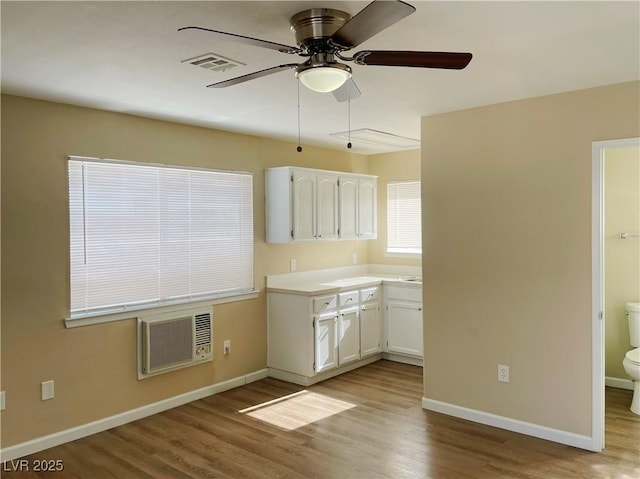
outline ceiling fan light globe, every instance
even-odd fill
[[[344,84],[351,76],[351,72],[348,69],[325,66],[305,69],[296,72],[296,75],[305,87],[313,91],[322,93],[334,91]]]

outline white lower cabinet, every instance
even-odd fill
[[[314,369],[316,373],[324,371],[329,369],[334,368],[338,365],[338,337],[337,318],[335,313],[320,315],[314,319],[315,340],[314,345],[315,354]]]
[[[381,353],[381,335],[382,327],[379,312],[379,287],[375,287],[373,296],[368,296],[372,291],[367,291],[367,300],[360,304],[360,299],[364,292],[358,290],[336,294],[317,296],[310,296],[272,292],[268,292],[268,364],[271,376],[299,384],[306,385],[331,376],[331,371],[335,370],[334,375],[368,363],[377,359],[374,353]]]
[[[380,315],[380,296],[381,286],[375,286],[377,287],[367,288],[360,291],[360,300],[361,304],[360,313],[360,354],[362,358],[382,351],[382,319]]]
[[[381,357],[411,364],[421,365],[423,358],[423,334],[422,289],[417,285],[384,284],[316,296],[272,291],[267,293],[268,315],[268,365],[271,376],[298,384],[308,385],[377,360]],[[382,304],[384,314],[380,314]]]
[[[387,305],[387,351],[392,352],[423,357],[422,318],[422,308],[420,304],[408,302],[395,302],[389,301]]]
[[[418,357],[423,358],[423,327],[422,296],[420,288],[389,286],[385,292],[385,311],[386,339],[385,352]]]
[[[372,305],[363,305],[360,314],[360,344],[361,358],[382,351],[382,343],[381,339],[382,333],[381,323],[378,304]]]
[[[338,346],[338,364],[341,365],[354,361],[360,358],[360,329],[359,312],[357,307],[348,309],[341,310],[338,316],[338,333],[339,337]]]

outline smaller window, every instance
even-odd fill
[[[404,181],[402,182],[391,182],[387,184],[387,253],[416,254],[422,254],[421,233],[421,181]]]

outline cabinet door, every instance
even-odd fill
[[[315,240],[316,230],[315,226],[316,222],[315,213],[316,189],[315,174],[304,170],[292,170],[293,183],[292,188],[292,216],[293,240]]]
[[[358,183],[358,237],[364,239],[372,239],[377,237],[377,222],[376,218],[377,200],[377,193],[376,180],[367,178],[359,178]]]
[[[340,177],[339,194],[340,212],[340,238],[345,239],[357,239],[357,229],[358,207],[357,202],[358,182],[357,178],[345,177]]]
[[[338,176],[330,174],[317,174],[316,181],[317,192],[316,209],[316,216],[317,220],[316,229],[316,238],[321,239],[338,239]]]
[[[338,366],[337,319],[335,313],[331,315],[319,316],[315,318],[315,360],[314,369],[316,373],[336,367]]]
[[[382,326],[379,311],[379,305],[376,303],[368,303],[370,304],[363,305],[360,314],[360,353],[362,357],[381,351],[381,340]]]
[[[392,352],[423,357],[423,343],[422,326],[423,322],[422,313],[422,306],[418,303],[389,301],[387,304],[387,351]]]
[[[358,308],[353,308],[340,311],[338,317],[338,332],[339,336],[338,351],[338,361],[340,365],[359,359],[360,355],[360,342],[359,319]]]

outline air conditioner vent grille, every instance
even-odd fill
[[[199,314],[195,316],[195,343],[196,347],[203,346],[212,343],[211,332],[211,318],[210,313],[205,313],[203,314]]]
[[[149,369],[154,370],[169,364],[180,364],[192,360],[193,352],[193,343],[192,330],[190,327],[191,317],[184,317],[160,323],[156,323],[153,327],[149,329],[148,338],[149,344],[153,345],[153,353],[149,357]]]
[[[154,317],[138,319],[138,378],[143,379],[147,377],[212,360],[212,312],[192,311],[180,311],[182,312],[166,313]]]

